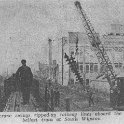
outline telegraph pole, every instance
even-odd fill
[[[49,47],[49,77],[51,80],[52,76],[51,68],[52,66],[52,40],[50,39],[48,39]]]
[[[62,37],[62,86],[63,84],[63,56],[64,52],[63,47],[64,43],[63,45],[64,39],[64,37]]]
[[[83,71],[84,84],[86,87],[86,70],[85,57],[85,46],[86,44],[84,42],[83,55],[83,67],[84,73]]]

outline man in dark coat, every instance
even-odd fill
[[[22,62],[21,60],[22,66],[18,68],[17,73],[16,71],[16,76],[20,84],[21,92],[22,92],[23,102],[24,105],[28,103],[29,103],[30,95],[30,88],[32,84],[33,76],[32,72],[31,71],[30,67],[26,66],[26,60],[22,60]]]

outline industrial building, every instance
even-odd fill
[[[69,31],[68,36],[66,39],[67,41],[64,45],[64,50],[63,52],[68,54],[70,56],[72,55],[78,63],[79,71],[81,75],[84,79],[90,79],[90,81],[95,80],[96,80],[97,75],[102,71],[102,69],[95,54],[95,52],[89,41],[87,34],[82,32],[70,32]],[[115,72],[118,74],[124,70],[124,62],[123,64],[124,56],[124,33],[123,29],[124,26],[119,24],[111,24],[111,29],[110,33],[103,35],[100,37],[99,34],[97,34],[100,38],[105,49],[111,61]],[[68,85],[68,83],[78,83],[76,80],[74,73],[73,73],[69,67],[68,62],[67,63],[65,58],[64,60],[63,58],[63,83],[64,85]],[[53,58],[56,59],[57,63],[59,66],[59,82],[61,85],[62,81],[62,45],[60,42],[55,49],[57,50],[53,49]],[[64,54],[63,57],[64,58]]]
[[[69,53],[75,57],[76,61],[78,61],[80,74],[81,74],[84,79],[90,79],[91,81],[96,79],[97,75],[102,71],[102,69],[95,54],[95,52],[93,48],[90,44],[89,40],[86,34],[85,33],[77,32],[69,32]],[[112,24],[111,27],[111,33],[104,35],[100,38],[108,55],[112,63],[115,73],[118,74],[124,70],[124,62],[123,64],[124,56],[124,31],[122,30],[123,28],[124,30],[123,25],[116,24]],[[76,81],[74,77],[75,77],[73,73],[71,72],[71,68],[70,70],[70,75],[69,73],[70,79],[70,80],[74,80],[73,82],[75,83]],[[76,45],[78,41],[78,45],[76,47]],[[76,54],[76,50],[78,48],[77,52]]]

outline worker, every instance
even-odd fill
[[[55,106],[58,107],[59,107],[60,101],[60,93],[57,87],[56,90],[54,92]]]
[[[53,112],[54,109],[54,92],[53,87],[51,87],[50,94],[51,104],[51,108]]]
[[[116,84],[114,87],[113,85],[113,96],[114,94],[113,103],[113,107],[117,107],[119,103],[119,90]]]
[[[89,107],[91,107],[91,105],[94,105],[94,98],[93,94],[94,94],[91,88],[90,88],[87,90],[88,96]]]
[[[29,103],[30,95],[30,90],[32,83],[33,79],[33,75],[31,71],[30,66],[29,68],[26,64],[26,60],[21,60],[22,66],[18,68],[18,69],[16,73],[16,77],[19,81],[22,94],[23,101],[23,105],[28,104]]]
[[[12,74],[11,81],[11,89],[12,87],[11,91],[14,92],[15,92],[17,88],[16,87],[16,79],[15,74]]]
[[[49,93],[47,85],[45,87],[45,111],[48,111],[48,107],[49,99]]]

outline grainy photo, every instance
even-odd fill
[[[73,0],[0,0],[0,112],[50,112],[97,111],[124,111],[124,21],[124,0],[78,0],[80,1]]]

